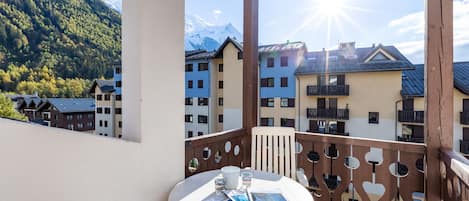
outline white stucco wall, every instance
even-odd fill
[[[98,200],[115,201],[153,201],[166,200],[169,192],[176,183],[184,178],[184,114],[184,0],[133,0],[124,2],[123,23],[123,60],[124,72],[123,89],[124,137],[138,142],[132,142],[93,135],[79,134],[68,130],[38,126],[0,119],[0,157],[2,161],[0,167],[0,200],[11,201],[94,201]]]

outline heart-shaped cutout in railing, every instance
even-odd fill
[[[378,201],[384,195],[385,191],[386,190],[384,185],[383,184],[373,183],[366,181],[363,184],[364,191],[366,192],[368,197],[369,197],[370,201]]]

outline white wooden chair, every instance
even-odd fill
[[[251,168],[258,170],[279,174],[296,180],[296,163],[295,140],[295,131],[293,128],[281,127],[254,127],[252,130],[252,149]]]

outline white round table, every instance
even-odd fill
[[[314,201],[309,191],[297,182],[289,178],[282,176],[270,173],[253,170],[250,170],[253,174],[252,184],[249,190],[252,192],[261,191],[280,191],[285,198],[289,201]],[[172,190],[169,196],[169,201],[197,201],[210,200],[209,198],[215,191],[215,186],[214,182],[215,178],[222,177],[220,169],[197,174],[192,176],[177,184]]]

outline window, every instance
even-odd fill
[[[223,106],[223,103],[224,99],[222,98],[218,98],[218,104],[219,106]]]
[[[93,126],[93,122],[87,122],[87,125],[85,125],[89,128],[92,128]]]
[[[198,80],[198,88],[203,88],[203,80]]]
[[[107,94],[103,97],[105,97],[105,100],[108,100],[106,101],[110,100],[110,96],[111,95]]]
[[[262,98],[261,101],[261,107],[274,107],[274,98]]]
[[[108,136],[108,134],[104,134],[104,136]]]
[[[288,87],[288,77],[281,77],[281,87]]]
[[[218,68],[218,72],[223,72],[224,68],[223,70],[224,67],[223,64],[219,64]]]
[[[188,131],[188,138],[189,138],[193,137],[193,131]]]
[[[281,119],[281,126],[284,127],[295,127],[295,121],[294,119],[282,118]]]
[[[222,80],[218,82],[218,87],[219,89],[223,89],[223,81]]]
[[[274,118],[261,118],[260,121],[260,125],[263,126],[274,126]]]
[[[327,84],[332,85],[337,85],[338,77],[335,75],[330,75],[329,78],[329,83]]]
[[[219,123],[223,123],[223,114],[219,114],[221,115],[218,115],[218,121]]]
[[[104,110],[100,107],[97,108],[97,113],[101,114],[103,111]]]
[[[268,59],[267,57],[267,67],[272,68],[274,67],[274,58],[273,57],[269,57]]]
[[[84,117],[83,116],[82,114],[78,114],[77,117],[78,120],[80,120]]]
[[[198,132],[198,136],[202,136],[203,134],[203,132]]]
[[[369,123],[372,124],[379,124],[379,112],[369,112]]]
[[[198,71],[207,71],[208,69],[208,63],[199,63],[198,66]]]
[[[89,114],[87,115],[88,119],[93,119],[94,118],[94,114]]]
[[[67,115],[66,118],[68,120],[72,120],[73,118],[73,116],[71,115]]]
[[[102,95],[100,94],[98,95],[96,95],[96,99],[100,101],[102,100]]]
[[[238,60],[244,59],[243,58],[243,52],[238,52],[237,56]]]
[[[192,72],[193,70],[193,64],[186,64],[185,67],[185,72]]]
[[[280,103],[280,107],[295,107],[295,99],[293,98],[281,98]]]
[[[118,138],[122,138],[122,137],[121,133],[119,136],[118,134]]]
[[[73,124],[68,124],[67,127],[67,129],[71,130],[75,129],[74,128]]]
[[[193,98],[192,97],[189,97],[185,98],[185,105],[193,105]]]
[[[204,115],[198,115],[198,123],[207,124],[208,122],[208,116]]]
[[[105,111],[104,109],[105,114],[110,114],[111,113],[111,109],[109,108],[105,108]]]
[[[115,114],[122,114],[122,109],[120,108],[116,108],[115,110]]]
[[[282,56],[281,58],[281,62],[280,66],[283,67],[287,67],[288,65],[288,57],[286,56]]]
[[[321,86],[327,85],[327,83],[326,76],[324,75],[319,75],[318,78],[318,85]]]
[[[83,129],[84,125],[83,123],[78,123],[77,126],[78,129]]]
[[[261,87],[274,87],[274,78],[262,78],[261,81]]]
[[[121,74],[122,71],[121,68],[119,68],[119,67],[115,69],[116,74]]]
[[[103,127],[103,121],[101,119],[99,122],[99,127]]]
[[[187,115],[185,115],[185,122],[188,123],[192,123],[193,121],[193,116],[189,114]]]
[[[108,121],[104,121],[104,127],[108,127]]]
[[[192,80],[188,80],[188,88],[191,88],[189,89],[193,88],[193,81]]]
[[[116,81],[116,87],[118,88],[122,87],[122,81]]]
[[[122,95],[116,95],[115,97],[117,101],[121,101],[122,99]]]
[[[121,128],[122,128],[122,121],[119,121],[118,123],[118,127]]]
[[[208,106],[208,101],[209,103],[208,99],[209,98],[198,98],[198,106]]]

